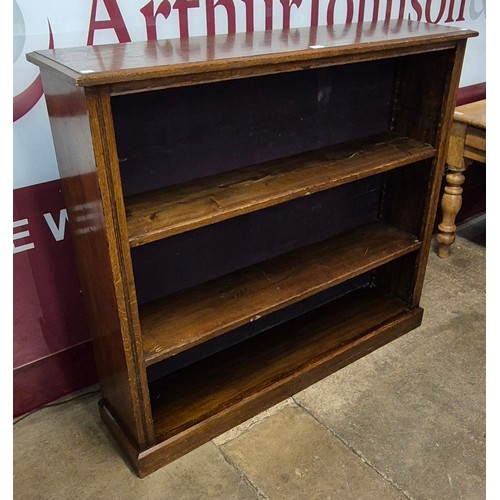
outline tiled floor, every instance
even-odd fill
[[[449,259],[441,261],[433,251],[430,256],[422,302],[425,312],[422,326],[178,460],[141,480],[130,471],[99,419],[97,408],[98,393],[34,413],[14,425],[14,498],[19,500],[44,499],[271,499],[341,499],[389,500],[398,498],[472,500],[485,498],[485,286],[485,217],[480,217],[462,227]]]

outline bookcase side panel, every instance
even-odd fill
[[[117,153],[109,90],[108,85],[86,88],[90,125],[99,180],[101,187],[101,195],[107,228],[110,256],[114,276],[123,343],[126,355],[129,376],[128,380],[136,405],[134,409],[136,412],[135,417],[144,431],[144,445],[155,443],[147,378],[143,354],[142,339],[132,263],[129,246],[122,186]],[[143,448],[141,439],[139,446]]]
[[[397,202],[393,197],[389,207],[385,207],[384,219],[396,226],[414,233],[422,242],[422,247],[416,262],[415,271],[412,281],[412,290],[411,307],[415,307],[419,304],[431,241],[445,159],[448,133],[451,122],[461,71],[466,41],[458,41],[453,50],[432,51],[431,45],[428,52],[402,59],[400,69],[396,80],[392,125],[395,132],[428,142],[436,148],[437,153],[429,168],[400,170],[399,179],[391,178],[399,186],[406,186],[404,194],[399,193]],[[413,184],[421,187],[420,191],[425,191],[425,199],[422,204],[422,193],[412,189]],[[389,181],[386,186],[386,192],[394,188],[388,175]]]
[[[85,90],[75,87],[60,79],[49,70],[42,70],[42,79],[66,207],[68,212],[69,223],[90,330],[93,338],[94,355],[103,397],[131,441],[140,449],[152,443],[152,425],[139,394],[137,386],[140,382],[136,376],[136,362],[128,333],[126,313],[123,306],[124,298],[123,282],[120,276],[121,271],[117,262],[117,241],[113,233],[105,173],[97,164],[95,149],[95,126],[92,122],[95,110],[89,109],[89,100]]]

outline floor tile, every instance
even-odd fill
[[[178,500],[213,499],[252,500],[260,498],[256,492],[233,466],[227,463],[220,451],[212,442],[201,447],[143,479],[139,479],[127,466],[117,448],[100,421],[97,409],[97,395],[62,406],[45,409],[16,424],[14,435],[14,498],[19,500],[36,499],[117,499]]]
[[[404,498],[395,488],[309,415],[298,408],[286,407],[233,440],[222,446],[222,450],[237,467],[244,471],[248,478],[267,499],[298,499],[384,499],[388,500]]]

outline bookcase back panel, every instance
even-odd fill
[[[322,192],[263,210],[215,224],[132,249],[137,295],[140,304],[201,283],[236,270],[249,266],[303,246],[321,241],[339,232],[376,219],[383,176],[375,176],[331,190]]]
[[[385,131],[389,128],[395,66],[393,59],[252,78],[248,79],[146,92],[112,97],[112,106],[123,187],[125,196],[179,183],[270,160]]]

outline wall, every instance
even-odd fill
[[[63,0],[14,0],[13,20],[14,24],[13,168],[14,194],[13,248],[14,273],[14,414],[19,415],[96,381],[90,344],[67,224],[68,220],[61,196],[59,178],[38,69],[25,61],[25,53],[38,49],[182,37],[239,31],[255,31],[389,18],[400,18],[452,25],[479,31],[481,36],[469,41],[460,86],[465,87],[486,82],[485,38],[486,0],[80,0],[74,3]]]

